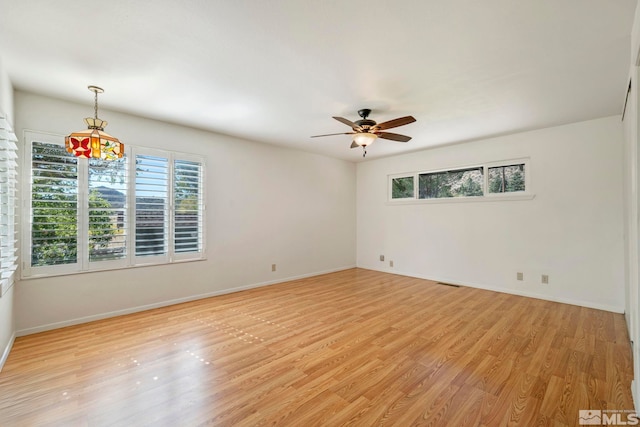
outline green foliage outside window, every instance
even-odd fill
[[[58,265],[76,263],[78,256],[78,196],[77,159],[65,151],[64,147],[56,144],[34,142],[32,149],[32,266]],[[90,244],[99,247],[107,246],[113,237],[111,227],[107,225],[110,205],[95,189],[89,195],[89,202],[92,209],[93,221],[89,225]]]
[[[413,198],[414,196],[414,178],[412,176],[408,177],[392,178],[392,199]]]
[[[419,199],[479,196],[483,196],[483,167],[478,168],[455,170],[440,172],[419,174]]]
[[[519,164],[517,165],[513,165],[488,168],[489,182],[489,193],[500,193],[521,191],[525,191],[525,177],[524,164]]]

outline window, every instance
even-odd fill
[[[530,175],[527,171],[529,167],[529,159],[519,159],[511,161],[494,162],[476,166],[463,168],[435,171],[418,172],[411,174],[389,175],[389,200],[393,201],[442,200],[455,200],[460,201],[471,198],[475,200],[513,200],[533,197],[530,191]]]
[[[202,166],[200,162],[181,160],[174,160],[174,167],[174,219],[175,228],[174,233],[174,245],[176,254],[180,253],[184,254],[202,251],[202,228],[203,221],[202,214]]]
[[[453,197],[483,196],[483,167],[477,168],[453,170],[441,172],[419,174],[419,198],[423,199]]]
[[[88,186],[89,190],[88,205],[89,249],[89,262],[94,262],[121,259],[127,258],[127,247],[126,243],[127,237],[127,189],[126,160],[124,157],[114,160],[88,159]]]
[[[501,193],[525,191],[525,164],[517,164],[515,165],[501,166],[488,168],[489,188],[489,193]]]
[[[24,276],[60,274],[199,259],[204,257],[203,227],[203,162],[200,157],[128,146],[123,158],[112,161],[97,159],[78,159],[66,151],[61,137],[26,132],[27,144],[31,154],[31,161],[28,193],[31,197],[26,237],[32,244],[24,248],[25,258],[31,260],[24,268]]]
[[[161,256],[165,258],[168,254],[168,246],[169,218],[167,214],[169,209],[168,198],[169,162],[167,158],[143,155],[136,155],[135,181],[136,221],[135,255],[144,257]]]
[[[391,183],[391,199],[401,199],[414,198],[414,176],[403,176],[401,177],[392,178]]]
[[[0,114],[0,296],[4,295],[13,284],[14,280],[14,273],[17,267],[15,213],[16,204],[17,164],[17,140],[5,117]]]
[[[37,266],[71,264],[77,263],[78,243],[78,159],[68,154],[63,146],[44,142],[33,142],[31,156],[32,161],[31,172],[31,266]]]

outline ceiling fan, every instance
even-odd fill
[[[417,121],[413,116],[407,116],[391,120],[378,124],[375,121],[368,119],[371,109],[362,109],[357,112],[362,119],[354,122],[341,117],[333,117],[334,119],[351,127],[353,132],[351,132],[317,135],[311,136],[311,138],[339,135],[353,135],[353,141],[350,148],[363,147],[363,157],[366,157],[366,147],[371,144],[378,138],[386,139],[398,142],[407,142],[412,139],[409,136],[387,132],[383,132],[384,130],[405,125]]]

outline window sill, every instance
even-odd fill
[[[193,262],[206,261],[208,258],[204,257],[199,258],[176,260],[169,262],[158,262],[125,266],[114,267],[96,268],[90,270],[78,271],[79,270],[69,271],[49,272],[37,273],[26,276],[21,274],[20,279],[24,281],[31,280],[62,276],[92,273],[139,268],[163,266],[169,266],[173,265]]]
[[[457,203],[495,202],[531,200],[535,198],[535,194],[526,193],[524,194],[497,194],[488,196],[466,197],[454,197],[431,199],[400,199],[388,201],[385,204],[390,205],[426,204]]]

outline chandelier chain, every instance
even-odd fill
[[[98,116],[98,93],[96,90],[94,93],[94,111],[95,117],[97,120]]]

